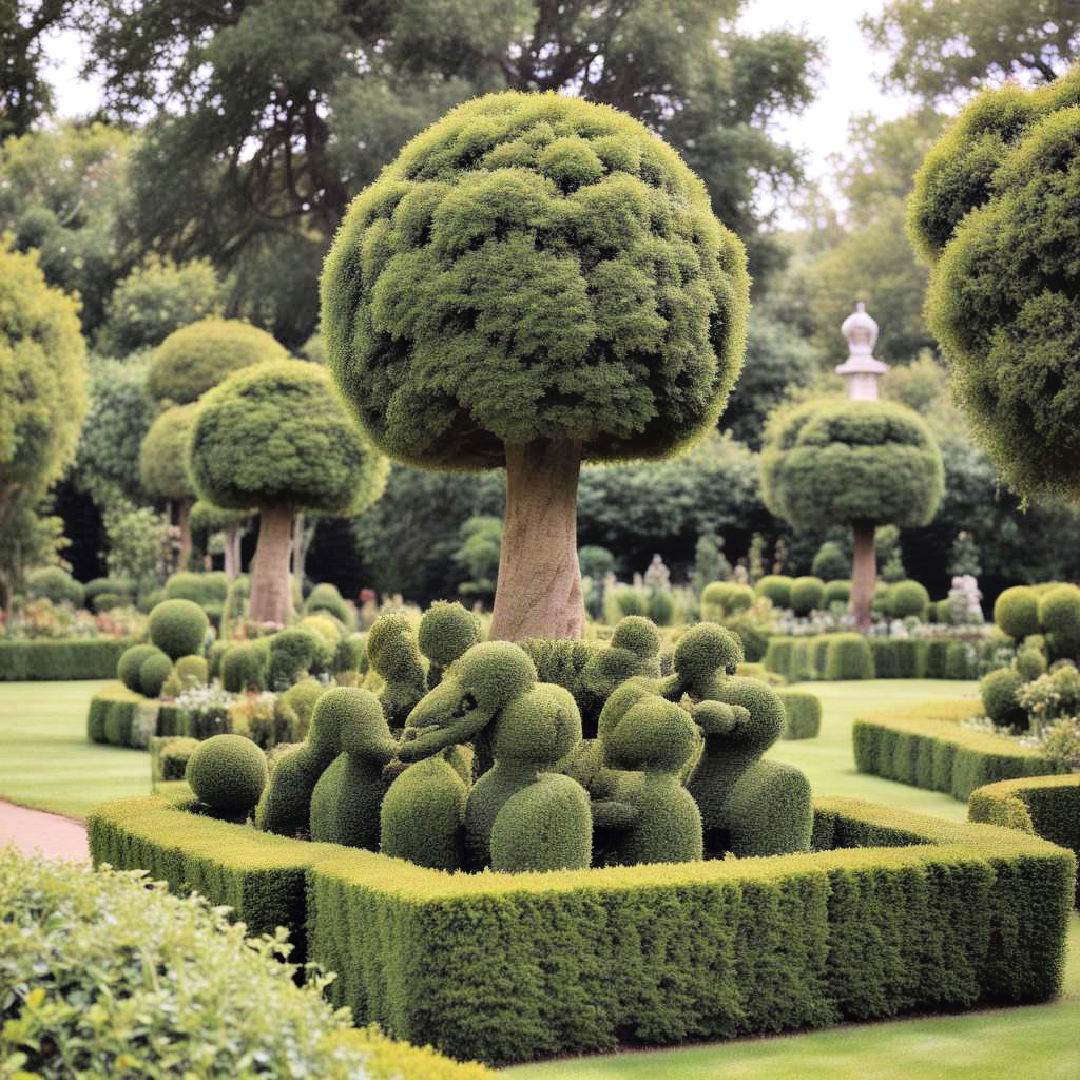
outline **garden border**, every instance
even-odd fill
[[[74,639],[39,639],[23,641],[12,640],[0,641],[0,681],[84,680],[114,678],[119,657],[127,649],[136,643],[135,639],[116,639],[112,638]]]

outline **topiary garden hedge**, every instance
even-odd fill
[[[931,638],[866,638],[871,667],[867,669],[864,648],[853,644],[841,644],[835,647],[839,652],[830,673],[828,662],[829,650],[834,639],[850,640],[861,635],[847,634],[823,634],[803,637],[776,635],[771,636],[763,662],[768,671],[794,681],[846,678],[924,678],[969,680],[979,677],[979,652],[973,644],[959,639]]]
[[[135,643],[129,639],[42,639],[21,641],[0,641],[0,681],[82,680],[112,678],[115,674],[119,657]]]

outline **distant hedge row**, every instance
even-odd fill
[[[874,715],[856,719],[853,726],[853,748],[857,770],[917,787],[946,793],[964,802],[974,789],[1001,780],[1050,774],[1059,771],[1049,758],[1006,737],[984,733],[962,727],[960,721],[983,713],[979,700],[934,702],[898,713]]]
[[[0,641],[0,681],[105,679],[115,677],[117,662],[121,654],[135,642],[129,639],[44,639],[25,641]]]
[[[841,799],[817,802],[813,853],[758,860],[727,860],[518,875],[453,875],[409,865],[376,853],[297,841],[187,813],[190,803],[150,797],[107,804],[89,816],[90,841],[95,861],[140,868],[180,889],[191,887],[230,907],[257,933],[283,924],[305,944],[308,957],[339,975],[330,988],[335,1003],[349,1005],[358,1023],[376,1021],[396,1037],[431,1043],[451,1056],[506,1063],[562,1054],[610,1051],[623,1042],[666,1043],[770,1033],[926,1011],[1049,1000],[1060,986],[1075,859],[1070,853],[1019,831],[953,823]]]
[[[772,636],[763,662],[767,669],[793,681],[875,678],[911,678],[974,679],[979,676],[978,653],[974,646],[961,640],[900,638],[868,638],[851,632],[808,636]]]

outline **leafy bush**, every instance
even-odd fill
[[[1013,669],[1000,669],[985,675],[980,684],[980,694],[986,716],[999,726],[1012,726],[1022,728],[1027,726],[1027,713],[1018,701],[1018,693],[1023,683],[1021,676]]]
[[[138,674],[138,689],[141,694],[150,698],[157,698],[162,692],[162,688],[173,672],[173,664],[171,659],[161,650],[155,648],[139,662]]]
[[[221,678],[224,689],[231,693],[266,690],[268,680],[269,650],[265,645],[258,642],[234,644],[225,651],[221,660]]]
[[[796,639],[793,637],[773,635],[769,640],[763,663],[766,670],[785,677],[789,677],[792,667],[793,652]]]
[[[671,593],[663,590],[652,590],[648,595],[646,616],[658,626],[669,626],[673,624],[676,608],[676,603]]]
[[[1004,590],[997,598],[994,609],[994,618],[997,625],[1005,634],[1017,640],[1021,640],[1030,635],[1039,634],[1041,630],[1039,619],[1039,597],[1035,590],[1027,586],[1014,586]]]
[[[115,673],[119,658],[132,644],[130,639],[103,639],[90,640],[80,639],[67,640],[61,639],[18,641],[0,641],[0,681],[49,680],[82,680],[111,678]]]
[[[921,583],[911,580],[904,580],[890,584],[886,598],[886,603],[889,614],[894,618],[901,619],[913,616],[920,618],[925,618],[930,601],[928,592]]]
[[[116,675],[126,688],[134,692],[139,692],[139,672],[142,662],[159,651],[156,647],[147,643],[143,643],[131,647],[122,654],[116,664]]]
[[[819,733],[822,719],[822,701],[816,694],[807,691],[781,690],[777,693],[784,706],[787,719],[781,736],[786,739],[803,739],[816,737]]]
[[[229,587],[228,580],[223,572],[208,572],[200,573],[183,572],[170,575],[165,586],[165,594],[168,599],[187,599],[197,604],[209,613],[220,614],[224,607]]]
[[[824,583],[819,577],[805,576],[794,579],[791,583],[789,596],[791,609],[796,616],[806,616],[815,611],[824,610]]]
[[[836,579],[849,579],[852,571],[852,562],[841,544],[835,541],[824,541],[814,556],[811,567],[813,575],[825,580]]]
[[[163,736],[159,735],[151,739],[150,750],[152,787],[158,783],[184,780],[188,763],[192,753],[200,744],[200,740],[186,736]]]
[[[827,645],[825,677],[830,680],[853,679],[867,679],[874,678],[873,659],[868,641],[863,635],[855,633],[831,634]]]
[[[151,611],[149,628],[151,642],[173,659],[202,652],[209,627],[209,619],[200,606],[192,601],[184,599],[170,599],[159,604]]]
[[[269,652],[268,685],[275,690],[286,689],[304,674],[319,671],[323,659],[328,660],[326,647],[317,635],[309,629],[294,628],[280,631],[269,638]]]
[[[29,571],[24,577],[24,593],[29,598],[45,597],[56,603],[67,602],[77,607],[82,605],[84,598],[84,587],[70,575],[58,566],[48,566]]]
[[[766,597],[777,609],[789,609],[791,605],[791,578],[783,575],[766,575],[759,579],[754,586],[755,595]]]
[[[355,629],[356,619],[355,613],[346,602],[336,587],[329,583],[319,583],[314,586],[305,604],[304,610],[308,614],[314,614],[320,612],[327,612],[336,618],[346,627],[350,629]]]
[[[200,742],[191,754],[185,774],[188,783],[197,798],[210,807],[228,814],[246,814],[254,808],[266,784],[268,773],[266,755],[249,739],[239,734],[220,734]]]
[[[827,610],[834,604],[842,604],[846,607],[850,601],[851,593],[851,583],[849,579],[827,581],[824,588],[824,602]]]

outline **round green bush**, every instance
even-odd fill
[[[269,655],[268,650],[255,643],[239,643],[229,646],[220,658],[220,671],[223,688],[230,693],[240,693],[265,690],[267,686]]]
[[[136,693],[140,693],[139,672],[142,662],[158,652],[155,646],[148,644],[139,644],[131,647],[122,653],[117,663],[117,677],[124,685],[128,689]]]
[[[356,622],[355,614],[336,587],[330,583],[323,582],[315,585],[305,603],[304,610],[306,614],[314,614],[320,612],[326,612],[333,616],[349,629],[354,629]]]
[[[659,590],[653,590],[649,595],[647,605],[647,617],[658,626],[670,626],[674,619],[676,606],[674,598],[670,592]]]
[[[1026,711],[1017,702],[1017,693],[1023,684],[1023,678],[1016,670],[1005,668],[990,672],[980,682],[980,692],[985,713],[994,723],[1003,726],[1026,727],[1027,723]]]
[[[84,602],[91,607],[94,598],[101,593],[110,593],[122,596],[129,600],[135,595],[136,590],[135,583],[129,580],[116,578],[96,578],[86,583],[84,587]]]
[[[422,616],[418,630],[418,642],[421,652],[440,669],[444,669],[460,657],[482,638],[482,627],[479,617],[458,602],[436,601]]]
[[[139,692],[147,697],[154,698],[158,697],[161,693],[163,685],[173,672],[173,663],[169,656],[162,651],[155,649],[139,664],[138,675]]]
[[[1080,588],[1068,584],[1060,585],[1039,597],[1038,608],[1039,622],[1044,633],[1052,635],[1073,638],[1080,636]]]
[[[743,613],[726,619],[723,624],[738,638],[742,645],[744,655],[747,662],[759,662],[765,657],[768,648],[770,637],[769,631]]]
[[[148,592],[140,593],[136,605],[136,609],[143,614],[149,614],[157,604],[167,599],[164,589],[159,587],[153,589]]]
[[[247,814],[255,807],[267,782],[268,772],[266,756],[249,738],[233,734],[220,734],[200,742],[191,755],[186,772],[186,780],[198,799],[216,810],[229,814]]]
[[[1027,647],[1022,647],[1017,654],[1015,665],[1018,674],[1024,682],[1032,681],[1046,672],[1047,668],[1047,659],[1045,654],[1039,649]]]
[[[849,579],[852,571],[852,560],[846,553],[843,546],[835,541],[825,541],[818,550],[813,559],[811,568],[812,574],[825,580],[834,579]]]
[[[284,689],[291,685],[304,674],[314,672],[318,668],[326,650],[324,644],[312,630],[298,627],[280,631],[269,638],[269,663],[268,676],[270,688]],[[330,656],[324,658],[328,664]]]
[[[797,577],[791,582],[790,593],[790,607],[795,615],[803,617],[824,608],[824,583],[820,578],[812,576]]]
[[[615,595],[615,603],[621,617],[634,616],[647,617],[647,607],[646,600],[640,591],[631,587],[623,587],[616,590]]]
[[[1001,632],[1016,640],[1041,632],[1041,625],[1039,619],[1039,601],[1037,592],[1029,586],[1014,586],[1004,590],[997,598],[994,608],[994,619]]]
[[[701,593],[701,615],[703,619],[717,621],[746,612],[752,606],[754,599],[754,591],[750,586],[728,581],[717,581],[707,585]]]
[[[765,575],[754,584],[754,591],[756,595],[764,597],[770,601],[774,607],[782,609],[791,609],[791,589],[792,579],[784,575]]]
[[[202,573],[180,572],[170,576],[166,582],[165,591],[167,599],[185,599],[194,602],[205,610],[213,608],[220,611],[225,603],[229,586],[228,580],[224,572],[206,572]]]
[[[894,618],[902,619],[913,616],[922,618],[926,615],[930,601],[928,592],[921,583],[911,580],[903,580],[890,585],[886,599],[887,612]]]
[[[84,598],[84,587],[76,580],[59,566],[48,566],[29,571],[25,576],[24,589],[26,596],[31,599],[46,598],[55,603],[67,602],[77,607],[82,605]]]
[[[170,599],[158,604],[151,613],[149,626],[150,638],[155,645],[173,659],[201,652],[210,625],[207,615],[197,603],[184,599]]]
[[[155,497],[177,500],[190,499],[194,493],[186,465],[186,449],[197,408],[197,403],[169,407],[156,418],[142,441],[139,457],[139,477],[142,488]]]
[[[847,579],[827,581],[824,587],[824,601],[826,608],[830,608],[832,604],[839,603],[846,606],[850,601],[851,591],[851,582]]]
[[[870,679],[874,677],[874,671],[872,651],[868,641],[863,635],[854,633],[829,634],[825,665],[825,678],[831,680]]]
[[[123,607],[130,603],[129,599],[118,594],[105,592],[99,593],[93,598],[92,605],[94,612],[98,614],[103,614]]]
[[[188,655],[178,659],[175,664],[174,670],[183,687],[207,685],[209,681],[209,664],[207,658],[196,655]]]

